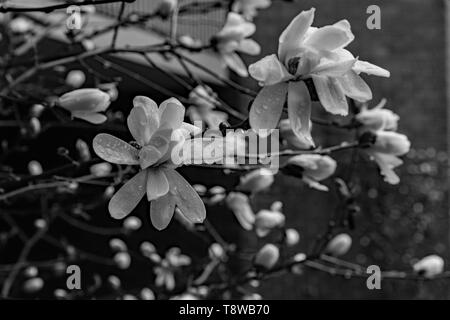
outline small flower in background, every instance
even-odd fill
[[[176,205],[186,217],[193,222],[202,222],[207,214],[201,199],[192,187],[179,173],[174,170],[176,166],[172,160],[172,150],[185,142],[186,137],[195,132],[198,128],[183,122],[185,110],[182,104],[174,98],[165,101],[158,107],[154,101],[146,97],[138,96],[133,101],[134,106],[127,120],[128,127],[140,148],[139,149],[109,134],[100,134],[95,137],[93,143],[94,150],[98,156],[106,161],[117,164],[140,165],[142,170],[126,183],[111,199],[108,206],[111,216],[116,219],[123,219],[136,207],[145,194],[151,203],[150,216],[152,224],[159,230],[165,229],[171,221]]]
[[[302,180],[312,188],[322,191],[328,191],[328,187],[319,183],[319,182],[328,178],[333,175],[336,169],[337,165],[336,161],[329,156],[325,156],[314,154],[305,154],[301,155],[298,155],[290,158],[287,163],[290,165],[294,165],[302,168]]]
[[[262,267],[266,269],[271,269],[274,267],[278,260],[280,255],[279,248],[276,246],[272,244],[266,244],[259,250],[255,257],[254,262],[255,266]]]
[[[119,252],[114,255],[113,260],[117,266],[119,268],[124,270],[129,268],[131,264],[131,258],[129,253],[127,252]]]
[[[186,112],[192,123],[195,123],[199,121],[206,123],[209,129],[219,129],[219,125],[223,122],[226,122],[228,119],[228,115],[224,112],[214,110],[220,103],[217,99],[217,95],[209,86],[203,85],[199,85],[190,92],[189,97],[189,102],[193,105],[188,108]]]
[[[181,254],[180,248],[174,247],[169,249],[166,253],[165,257],[158,266],[154,267],[154,271],[156,275],[155,284],[158,286],[165,286],[166,290],[172,291],[175,287],[176,284],[175,281],[174,271],[180,267],[187,266],[191,264],[191,260],[189,256]]]
[[[45,109],[45,107],[41,104],[33,104],[31,109],[30,111],[30,115],[33,117],[39,118],[42,114]]]
[[[108,284],[115,290],[117,290],[121,288],[121,281],[117,276],[111,275],[107,277],[107,280]]]
[[[80,159],[85,162],[90,160],[91,159],[91,155],[88,144],[83,140],[79,139],[77,139],[75,146],[76,149],[78,153]]]
[[[131,231],[135,231],[140,229],[142,225],[142,221],[137,217],[133,217],[129,216],[123,222],[123,228],[126,230]]]
[[[31,294],[41,291],[44,286],[44,281],[43,279],[38,277],[34,277],[25,281],[23,285],[23,289],[26,293]]]
[[[101,163],[95,164],[90,167],[90,171],[92,175],[99,178],[107,176],[111,173],[112,169],[111,163],[103,162]]]
[[[391,184],[399,184],[400,179],[394,171],[394,169],[404,163],[398,156],[402,156],[409,152],[411,143],[405,135],[389,131],[378,131],[376,134],[376,138],[375,143],[365,150],[369,155],[378,165],[385,181]]]
[[[335,256],[340,256],[344,255],[350,250],[352,243],[352,238],[347,234],[343,233],[337,235],[329,241],[325,249],[325,253]]]
[[[388,71],[364,61],[357,60],[349,51],[344,49],[354,38],[348,20],[342,20],[332,25],[319,28],[311,27],[314,18],[315,8],[308,10],[304,11],[294,18],[279,38],[278,54],[272,54],[249,66],[249,74],[263,86],[251,107],[250,114],[250,124],[253,129],[275,129],[279,121],[287,98],[288,114],[291,126],[295,134],[303,141],[309,142],[310,146],[315,146],[310,131],[311,97],[305,82],[300,80],[312,79],[321,104],[331,114],[346,115],[348,111],[347,97],[363,102],[372,99],[372,93],[369,87],[359,75],[362,72],[373,75],[389,77]]]
[[[262,210],[258,212],[255,216],[255,222],[254,224],[256,233],[259,237],[263,237],[269,234],[273,228],[278,228],[284,226],[285,220],[285,215],[281,212],[281,208],[277,208],[273,209],[269,210]]]
[[[109,245],[112,250],[122,252],[122,251],[124,252],[128,250],[128,248],[126,244],[123,240],[116,238],[114,238],[109,241]]]
[[[38,276],[39,272],[37,268],[34,266],[28,266],[24,271],[24,275],[29,278],[33,278]]]
[[[440,256],[436,255],[430,255],[423,258],[419,261],[414,264],[413,267],[414,272],[415,272],[427,278],[431,278],[436,276],[442,273],[444,269],[444,261]]]
[[[155,300],[156,298],[154,293],[151,289],[147,288],[143,288],[140,292],[140,295],[139,295],[142,300]]]
[[[274,180],[274,173],[270,170],[266,168],[262,168],[260,169],[254,170],[249,173],[245,175],[241,176],[239,185],[236,188],[236,190],[246,192],[252,193],[256,193],[264,190],[268,188],[273,184]]]
[[[294,246],[299,243],[300,239],[300,235],[298,231],[297,230],[292,228],[288,228],[285,232],[285,242],[287,246]]]
[[[245,20],[242,16],[233,12],[229,12],[224,27],[214,37],[212,41],[215,45],[215,47],[219,53],[225,65],[242,77],[247,77],[248,75],[247,68],[242,60],[236,51],[251,55],[257,55],[260,53],[261,49],[258,43],[253,40],[247,38],[255,32],[256,28],[254,24]]]
[[[383,99],[378,105],[371,109],[369,109],[364,104],[360,111],[355,117],[358,122],[362,125],[359,129],[361,132],[372,131],[377,131],[381,130],[388,131],[396,131],[398,126],[399,116],[390,110],[382,108],[386,105],[386,99]]]
[[[74,88],[80,88],[84,84],[86,80],[86,76],[84,72],[80,70],[71,70],[67,75],[65,80],[66,84]]]
[[[225,201],[229,209],[233,212],[241,226],[246,230],[252,230],[255,220],[255,216],[249,202],[248,196],[242,193],[238,192],[230,192],[227,197]]]
[[[271,4],[271,0],[236,0],[235,2],[234,0],[232,7],[232,11],[242,14],[245,18],[246,19],[250,21],[257,15],[257,10],[259,9],[263,9],[268,8]]]
[[[72,117],[79,118],[94,124],[99,124],[104,122],[108,119],[106,116],[100,113],[105,111],[110,105],[110,99],[109,95],[98,89],[88,88],[83,89],[78,89],[67,93],[63,95],[57,100],[57,104],[71,113]]]
[[[38,161],[34,160],[33,160],[28,163],[28,170],[30,174],[35,176],[36,175],[40,175],[43,173],[43,169],[41,164]]]
[[[212,244],[211,244],[208,250],[209,256],[212,260],[222,260],[222,261],[226,259],[226,253],[224,248],[218,243],[214,243]]]

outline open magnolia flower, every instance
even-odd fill
[[[258,43],[253,40],[247,38],[255,32],[256,28],[254,24],[245,20],[242,16],[234,12],[229,12],[224,26],[214,37],[213,41],[217,50],[219,53],[225,65],[242,77],[248,77],[247,67],[246,66],[236,51],[251,55],[255,55],[259,54],[261,49]]]
[[[319,28],[311,27],[314,18],[315,8],[299,13],[282,33],[279,39],[278,55],[272,54],[249,66],[249,74],[260,83],[263,87],[254,101],[250,111],[250,123],[253,129],[274,129],[277,125],[282,113],[283,107],[287,98],[288,114],[292,129],[296,135],[314,145],[310,131],[311,98],[307,86],[303,80],[312,79],[316,92],[323,107],[332,114],[344,115],[348,114],[348,105],[346,97],[363,102],[370,100],[373,94],[363,79],[358,75],[362,72],[373,75],[389,77],[388,71],[367,62],[358,60],[348,51],[344,49],[354,38],[348,20],[342,20],[332,25]]]
[[[106,111],[110,104],[110,97],[107,93],[95,88],[85,88],[83,89],[78,89],[64,94],[57,100],[57,104],[71,113],[72,117],[79,118],[94,124],[99,124],[106,121],[107,117],[100,113]]]
[[[298,155],[290,158],[287,163],[289,165],[294,165],[302,168],[302,180],[312,188],[322,191],[328,191],[328,187],[318,182],[326,179],[331,176],[335,172],[337,165],[336,161],[330,157],[316,154],[304,154],[302,155]]]
[[[233,3],[232,7],[232,11],[242,14],[247,20],[252,20],[257,14],[257,9],[261,9],[268,8],[271,4],[271,0],[235,0]]]
[[[158,107],[154,101],[146,97],[138,96],[133,101],[134,106],[127,120],[128,127],[139,148],[108,134],[100,134],[95,137],[93,143],[94,150],[99,157],[111,163],[126,165],[140,165],[142,170],[126,183],[111,199],[109,203],[109,212],[114,219],[121,219],[127,216],[137,205],[145,194],[151,203],[150,216],[152,223],[159,231],[167,227],[177,207],[186,218],[193,222],[202,222],[206,215],[204,204],[196,192],[186,180],[175,170],[176,165],[172,160],[172,150],[185,142],[186,137],[195,132],[198,128],[183,122],[185,110],[182,104],[177,100],[172,98],[165,101]]]
[[[385,181],[391,184],[399,184],[400,179],[393,170],[397,167],[404,163],[398,156],[406,154],[410,148],[410,142],[406,135],[401,134],[389,131],[377,131],[375,143],[371,146],[366,151],[370,156],[378,165]]]

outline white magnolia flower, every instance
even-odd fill
[[[388,71],[367,62],[358,60],[348,51],[344,49],[354,38],[348,20],[342,20],[334,24],[319,28],[311,27],[314,18],[315,8],[299,13],[282,33],[279,39],[278,54],[272,54],[249,66],[249,74],[260,83],[263,87],[254,101],[250,111],[250,123],[253,129],[274,129],[277,125],[281,116],[284,104],[287,98],[288,113],[292,129],[296,135],[314,145],[310,132],[311,99],[308,88],[303,80],[311,79],[321,103],[326,110],[333,114],[346,115],[348,111],[347,97],[363,102],[370,100],[373,94],[363,79],[359,76],[361,72],[374,75],[387,77],[390,75]]]
[[[366,150],[369,155],[378,165],[385,181],[391,184],[398,184],[400,180],[394,171],[396,167],[400,166],[403,162],[398,156],[406,154],[410,148],[410,142],[405,135],[389,131],[378,131],[376,134],[376,142]]]
[[[189,256],[181,254],[180,248],[174,247],[169,249],[166,253],[165,258],[161,261],[160,265],[155,267],[154,271],[156,275],[155,284],[158,286],[165,286],[167,290],[172,291],[175,287],[175,280],[174,271],[178,268],[192,264],[191,263],[191,259]]]
[[[128,127],[139,148],[108,134],[100,134],[95,137],[93,143],[94,150],[99,157],[106,161],[117,164],[140,165],[142,170],[126,183],[119,190],[111,199],[109,203],[109,212],[114,219],[122,219],[128,216],[146,194],[148,201],[151,201],[150,217],[153,225],[159,230],[166,228],[171,220],[176,206],[189,219],[194,222],[202,222],[206,216],[206,212],[203,202],[196,192],[184,178],[176,171],[172,151],[185,142],[186,137],[195,132],[198,128],[183,122],[185,110],[183,105],[177,100],[172,98],[165,101],[158,107],[154,101],[146,97],[139,96],[134,99],[134,105],[127,120]]]
[[[267,269],[270,269],[274,267],[278,260],[280,255],[279,248],[276,246],[272,244],[266,244],[260,249],[256,255],[254,260],[254,264],[257,266],[263,267]]]
[[[99,124],[106,121],[107,117],[100,113],[105,111],[110,106],[110,96],[101,90],[93,88],[85,88],[83,89],[78,89],[67,93],[61,96],[57,101],[58,105],[71,113],[72,117],[79,118],[94,124]]]
[[[245,230],[252,230],[255,220],[255,216],[249,202],[247,195],[237,192],[230,192],[225,201],[230,210],[234,213],[238,221]]]
[[[302,180],[306,183],[312,188],[323,191],[328,191],[328,187],[321,184],[318,182],[326,179],[332,175],[333,175],[336,169],[337,165],[336,161],[330,157],[316,154],[305,154],[301,155],[298,155],[290,158],[287,163],[290,165],[294,165],[298,166],[302,168]]]
[[[444,266],[444,261],[440,256],[434,255],[430,255],[423,258],[419,261],[413,265],[413,270],[417,273],[421,274],[425,277],[430,278],[435,276],[443,272]]]
[[[330,254],[336,256],[341,256],[345,254],[350,250],[352,243],[352,238],[347,234],[344,233],[336,235],[333,239],[330,240],[325,249],[325,253]]]
[[[259,9],[263,9],[268,8],[271,4],[271,0],[235,0],[233,3],[232,7],[232,11],[242,14],[247,20],[252,20],[257,14],[257,10]]]
[[[368,109],[367,106],[363,106],[361,110],[355,117],[358,122],[362,125],[359,129],[361,132],[370,131],[376,131],[380,130],[389,131],[396,131],[398,126],[399,116],[390,110],[383,108],[387,100],[383,99],[378,105],[371,109]]]
[[[225,64],[232,70],[242,77],[248,76],[247,68],[242,60],[236,51],[251,55],[255,55],[259,54],[261,49],[258,43],[253,40],[247,38],[255,32],[256,28],[254,24],[245,20],[242,16],[233,12],[228,13],[226,22],[223,28],[214,36],[214,41],[216,48]]]

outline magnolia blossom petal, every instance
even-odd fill
[[[340,77],[337,78],[346,96],[347,96],[355,100],[360,102],[364,102],[368,101],[372,99],[372,92],[370,88],[364,80],[363,80],[355,71],[351,70]]]
[[[366,73],[366,74],[378,76],[383,77],[390,77],[390,72],[387,70],[375,65],[365,61],[358,60],[355,64],[353,68],[354,71],[358,73]]]
[[[394,185],[399,183],[400,179],[394,171],[395,168],[402,165],[403,161],[399,158],[393,155],[374,152],[371,153],[371,155],[378,165],[380,169],[380,173],[384,176],[384,180],[388,183]]]
[[[348,114],[348,104],[343,89],[339,83],[335,78],[312,75],[313,82],[321,103],[324,108],[330,113],[344,116]]]
[[[280,119],[285,101],[288,88],[288,84],[283,82],[274,85],[263,87],[255,99],[250,109],[249,120],[251,127],[256,130],[266,129],[270,130],[276,128]],[[257,133],[261,135],[261,131]]]
[[[281,62],[286,63],[286,57],[291,50],[296,50],[301,43],[308,29],[312,24],[314,18],[315,8],[311,8],[310,10],[301,12],[300,14],[295,17],[279,37],[278,55]]]
[[[159,168],[148,168],[147,187],[147,197],[148,201],[151,201],[165,195],[169,192],[169,183],[163,170]]]
[[[249,66],[248,70],[250,74],[255,80],[259,81],[261,85],[268,86],[276,84],[287,80],[293,77],[291,76],[288,71],[281,62],[280,62],[275,54],[267,56],[253,64]]]
[[[72,112],[72,116],[76,118],[80,118],[80,119],[84,120],[93,124],[100,124],[106,121],[107,119],[108,118],[104,115],[99,113],[92,113],[78,112],[74,111],[76,112]]]
[[[184,118],[185,113],[185,109],[181,102],[174,98],[171,98],[161,103],[159,110],[160,120],[160,128],[169,129],[173,129],[173,130],[177,129],[182,125]]]
[[[228,67],[242,77],[247,77],[248,75],[247,68],[246,66],[238,54],[234,53],[228,53],[222,55],[223,60]]]
[[[174,214],[176,204],[175,199],[169,192],[167,194],[151,202],[150,207],[150,218],[153,225],[157,230],[162,230],[166,228],[170,222]]]
[[[155,146],[147,145],[149,146],[144,146],[139,152],[139,162],[142,169],[145,169],[153,165],[159,161],[163,155],[158,148],[154,147]]]
[[[242,39],[244,40],[240,41],[239,46],[237,49],[239,51],[249,55],[256,55],[260,54],[261,50],[261,48],[259,44],[255,41],[252,39]]]
[[[116,219],[121,219],[125,217],[130,214],[132,210],[136,207],[145,194],[146,190],[145,186],[147,177],[147,172],[144,170],[138,173],[132,178],[123,185],[114,195],[111,199],[108,206],[109,211],[111,216]]]
[[[292,130],[297,137],[303,141],[307,141],[310,146],[315,146],[311,134],[310,122],[311,110],[311,100],[308,89],[303,81],[299,82],[289,82],[288,101],[288,114]]]
[[[151,99],[147,97],[143,96],[138,96],[133,99],[133,107],[127,119],[127,124],[130,131],[133,137],[139,145],[143,146],[148,143],[153,133],[158,129],[159,125],[159,120],[158,107],[156,103]]]
[[[319,191],[329,191],[329,188],[326,186],[322,184],[317,181],[306,176],[305,175],[302,179],[310,188],[315,189]]]
[[[334,62],[322,63],[314,67],[311,71],[312,74],[314,74],[322,76],[329,76],[333,77],[342,76],[351,70],[353,66],[357,60],[355,59],[352,59],[348,60],[338,61]]]
[[[102,159],[109,162],[117,164],[134,165],[139,164],[139,157],[138,159],[139,150],[135,148],[126,142],[122,140],[111,135],[102,133],[96,136],[93,141],[93,148],[96,154]]]
[[[342,22],[339,22],[338,25],[325,26],[320,28],[316,30],[305,40],[304,45],[319,50],[332,51],[344,47],[354,40],[354,36],[350,29],[350,24]]]
[[[182,214],[192,222],[197,223],[203,222],[206,216],[206,210],[204,204],[202,200],[197,193],[192,187],[179,173],[172,169],[168,169],[164,171],[167,178],[169,182],[170,190],[169,192],[175,199],[177,207],[180,209]]]

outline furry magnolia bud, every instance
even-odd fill
[[[255,257],[254,263],[256,266],[263,267],[267,269],[270,269],[274,267],[278,260],[280,255],[278,247],[272,244],[266,244],[266,245],[262,247]]]
[[[347,253],[349,250],[352,244],[352,240],[350,236],[347,234],[343,233],[335,236],[327,245],[325,251],[327,253],[336,256],[341,256]]]
[[[419,261],[413,265],[413,270],[417,273],[422,275],[425,277],[430,278],[435,276],[443,272],[444,266],[444,261],[440,256],[436,255],[430,255],[423,258]]]

